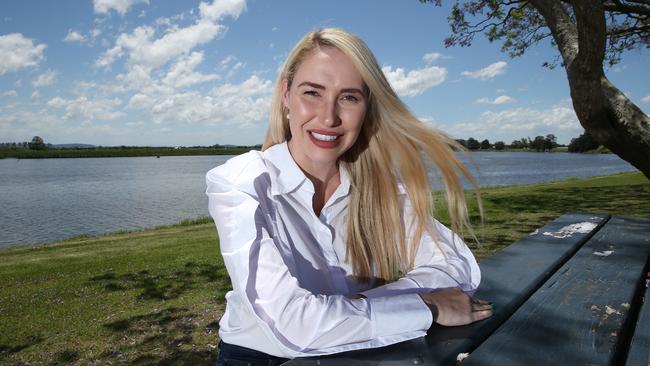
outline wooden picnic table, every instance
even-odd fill
[[[633,365],[650,366],[650,306],[643,301],[647,298],[650,267],[650,218],[612,217],[606,215],[573,213],[564,215],[481,262],[482,282],[475,296],[494,302],[496,310],[494,317],[468,326],[454,327],[433,326],[425,337],[381,348],[356,351],[314,358],[298,358],[283,364],[290,366],[315,365],[453,365],[463,358],[462,365]]]

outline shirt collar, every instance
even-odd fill
[[[274,145],[264,151],[264,156],[266,161],[271,163],[270,174],[272,185],[272,195],[286,194],[294,191],[307,181],[307,178],[295,161],[291,155],[286,140],[285,142]],[[344,164],[339,164],[339,168],[341,185],[336,189],[346,195],[350,192],[350,176]],[[313,186],[309,183],[307,186],[313,191]]]
[[[272,184],[272,194],[276,195],[289,193],[297,189],[300,185],[304,183],[307,178],[294,160],[289,151],[286,140],[284,143],[274,145],[264,151],[264,156],[266,161],[271,163],[270,175]]]

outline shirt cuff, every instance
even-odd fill
[[[432,324],[433,320],[431,311],[418,294],[404,294],[406,295],[371,298],[368,299],[370,304],[372,317],[375,329],[375,337],[379,337],[393,335],[415,331],[427,331]]]

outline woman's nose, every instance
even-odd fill
[[[328,101],[323,107],[323,110],[321,111],[322,115],[323,125],[332,127],[339,125],[341,122],[339,115],[338,105],[336,100],[332,101]]]

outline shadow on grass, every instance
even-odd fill
[[[199,264],[192,262],[187,262],[182,270],[171,273],[154,273],[144,270],[134,273],[129,273],[118,275],[112,272],[108,272],[102,275],[90,278],[90,282],[103,284],[105,290],[111,292],[137,289],[141,290],[139,298],[145,300],[165,300],[176,299],[182,294],[194,288],[198,285],[203,285],[207,283],[212,283],[218,286],[217,291],[224,293],[230,290],[230,281],[226,271],[223,265],[205,264]]]
[[[102,364],[115,363],[131,365],[207,365],[215,362],[217,352],[214,348],[218,341],[218,321],[212,319],[216,314],[210,313],[173,305],[164,301],[177,299],[187,292],[196,289],[205,289],[207,284],[215,297],[220,298],[231,288],[230,280],[223,265],[188,262],[181,267],[167,272],[154,272],[147,270],[122,274],[108,272],[90,279],[91,283],[101,286],[106,292],[129,291],[136,298],[151,304],[151,312],[117,320],[101,325],[106,329],[111,331],[110,344],[97,360]]]
[[[199,316],[183,307],[173,307],[105,324],[105,327],[115,332],[115,337],[120,339],[99,357],[102,361],[133,365],[204,365],[213,364],[216,360],[217,351],[208,347],[208,345],[194,345],[192,334],[198,331],[214,337],[214,345],[217,341],[218,322],[214,321],[199,329],[200,325],[196,320]]]
[[[79,355],[76,351],[72,350],[65,350],[63,351],[57,352],[54,356],[54,360],[49,363],[48,365],[52,366],[59,365],[63,365],[72,363],[78,360],[79,359]]]
[[[30,336],[29,342],[16,345],[9,346],[11,345],[0,344],[0,362],[6,358],[11,355],[19,352],[29,347],[36,345],[44,340],[41,336]]]
[[[647,204],[650,200],[650,186],[646,185],[624,187],[590,187],[560,188],[524,195],[486,198],[493,204],[501,210],[516,212],[541,212],[545,211],[556,212],[601,212],[616,215],[624,215],[632,211],[650,215],[650,209]]]

